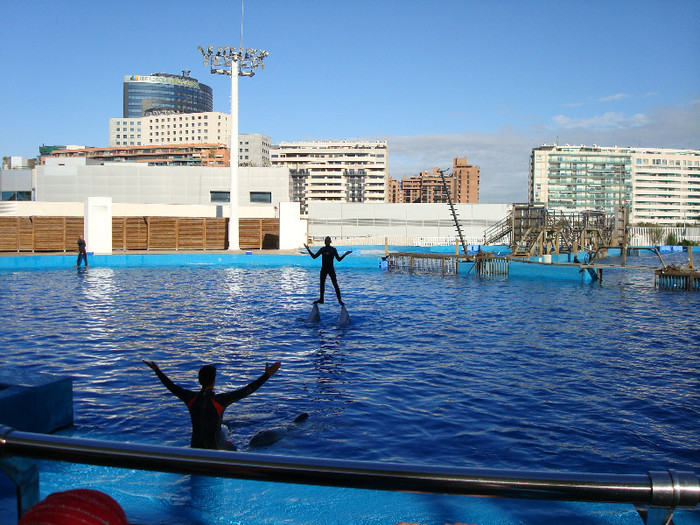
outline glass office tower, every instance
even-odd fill
[[[213,95],[211,87],[200,83],[189,75],[189,71],[183,71],[183,75],[175,75],[163,73],[157,73],[147,76],[124,76],[123,118],[136,118],[156,114],[160,112],[173,113],[196,113],[211,112],[213,108]]]

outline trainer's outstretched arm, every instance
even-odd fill
[[[315,255],[311,250],[310,247],[306,244],[304,244],[304,246],[307,250],[308,252],[314,259],[318,257],[320,253],[320,249]]]
[[[342,261],[343,257],[344,258],[351,253],[352,253],[352,250],[348,251],[346,251],[342,256],[338,257],[338,261]]]
[[[265,365],[265,373],[270,376],[274,375],[279,369],[281,365],[281,361],[278,361],[270,365],[267,362]]]
[[[157,364],[153,361],[149,361],[143,360],[144,363],[157,373],[160,370]]]
[[[163,384],[168,390],[176,396],[184,401],[183,394],[184,396],[184,389],[176,384],[167,376],[161,371],[157,364],[153,361],[149,361],[143,360],[144,363],[152,369]]]

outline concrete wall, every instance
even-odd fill
[[[84,211],[84,221],[85,239],[90,251],[96,254],[112,254],[112,204],[111,199],[102,197],[91,197],[86,200]]]
[[[89,197],[110,197],[114,203],[148,204],[212,205],[211,192],[230,192],[230,169],[225,167],[172,167],[146,166],[136,163],[118,163],[95,165],[87,163],[85,158],[46,158],[47,164],[36,167],[36,200],[56,202],[84,202]],[[241,167],[239,171],[239,207],[264,208],[270,205],[250,202],[250,192],[271,192],[271,203],[289,202],[289,172],[287,168]]]
[[[0,192],[32,192],[32,170],[28,168],[26,169],[16,169],[0,170]]]
[[[367,237],[377,236],[395,238],[432,237],[455,238],[457,235],[449,205],[445,204],[376,204],[325,202],[309,202],[309,236],[316,238],[328,235],[334,238]],[[458,214],[463,234],[470,244],[479,244],[483,238],[484,230],[507,216],[509,204],[456,204],[455,208]]]
[[[300,204],[296,202],[289,203],[280,203],[280,216],[279,249],[292,249],[301,248],[307,240],[308,221],[300,218]]]
[[[171,217],[228,217],[230,209],[228,203],[222,205],[180,205],[112,203],[112,216],[119,217],[150,216]],[[0,207],[0,215],[7,216],[42,216],[79,217],[84,215],[84,202],[59,202],[15,201],[2,203]],[[272,204],[262,207],[247,207],[239,209],[241,218],[275,218],[277,211]]]

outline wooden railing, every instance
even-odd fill
[[[158,217],[112,217],[112,250],[117,251],[175,251],[224,250],[228,248],[228,218]],[[77,238],[84,231],[83,217],[33,217],[0,217],[0,252],[77,252]],[[239,244],[241,249],[277,249],[279,245],[279,219],[239,219]]]

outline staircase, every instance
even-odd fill
[[[484,244],[489,245],[498,241],[512,232],[513,227],[512,212],[509,212],[508,215],[497,223],[487,228],[484,232]]]
[[[450,191],[446,180],[444,174],[444,170],[439,170],[440,175],[445,193],[447,197],[449,205],[455,226],[457,232],[462,246],[463,252],[466,255],[468,251],[467,245],[464,238],[458,216],[452,200]]]

